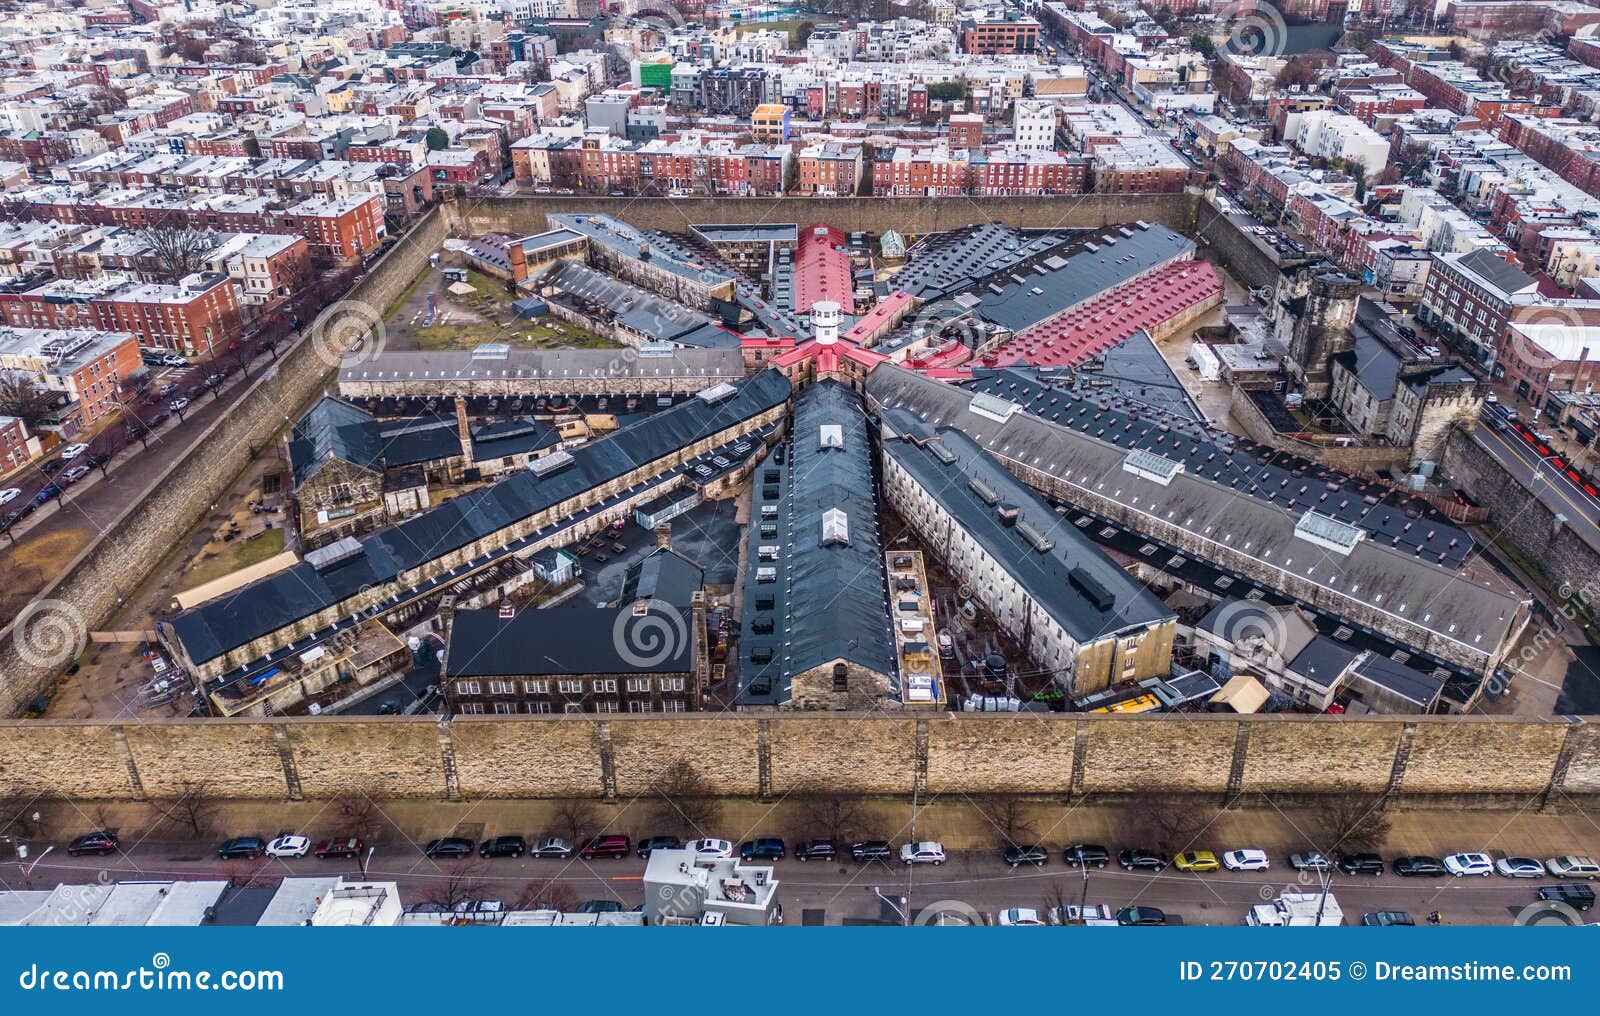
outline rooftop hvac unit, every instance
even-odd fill
[[[737,390],[732,384],[722,382],[699,392],[696,397],[707,404],[715,404],[723,401],[734,395]]]
[[[1080,593],[1099,610],[1103,611],[1111,609],[1115,602],[1113,594],[1098,580],[1082,567],[1074,567],[1069,571],[1068,580],[1070,585]]]
[[[304,560],[318,571],[322,571],[338,563],[363,553],[363,546],[355,537],[345,537],[333,543],[305,554]]]
[[[1035,550],[1041,553],[1046,553],[1054,548],[1054,543],[1046,537],[1032,525],[1026,522],[1019,522],[1016,527],[1018,533],[1024,537]]]
[[[562,450],[529,461],[527,467],[529,471],[542,478],[553,474],[574,463],[574,458],[569,452]]]
[[[969,482],[969,488],[975,493],[988,505],[995,505],[999,500],[999,495],[983,480],[973,477]]]

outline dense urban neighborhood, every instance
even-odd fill
[[[1600,845],[1600,7],[1573,0],[1243,0],[814,0],[804,3],[698,0],[17,0],[0,8],[0,925],[1388,925],[1587,923]]]

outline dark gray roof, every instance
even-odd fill
[[[1031,412],[1036,405],[1049,405],[1049,396],[1067,395],[1075,399],[1096,399],[1115,394],[1133,406],[1146,406],[1183,420],[1200,421],[1204,416],[1148,335],[1141,330],[1080,368],[1019,366],[973,369],[971,380],[960,383],[971,390],[987,392],[1024,405]]]
[[[1498,289],[1506,296],[1537,285],[1537,280],[1486,248],[1481,248],[1465,254],[1458,263]]]
[[[1193,426],[1110,415],[1109,401],[1062,406],[1059,424],[1029,412],[1011,412],[1002,423],[988,413],[973,412],[971,393],[886,363],[874,370],[865,383],[869,395],[892,430],[955,426],[995,455],[1058,478],[1063,491],[1085,490],[1112,501],[1131,518],[1156,520],[1185,529],[1203,546],[1214,545],[1262,564],[1275,575],[1286,574],[1430,631],[1437,639],[1477,653],[1491,654],[1520,619],[1524,598],[1452,571],[1455,547],[1433,548],[1439,532],[1451,527],[1426,519],[1409,518],[1398,506],[1366,503],[1361,494],[1319,474],[1284,473],[1281,485],[1263,475],[1267,449],[1258,461],[1242,442],[1230,440],[1207,452]],[[1299,535],[1300,520],[1309,508],[1340,519],[1346,507],[1359,512],[1354,525],[1373,533],[1344,555],[1325,553]],[[1165,486],[1129,470],[1126,442],[1142,430],[1156,452],[1183,464],[1197,456],[1200,462],[1175,473]],[[1236,463],[1223,460],[1230,447],[1245,457]],[[1427,550],[1406,543],[1420,531]],[[1247,494],[1252,482],[1272,488]],[[1310,495],[1314,504],[1302,507],[1297,499]]]
[[[703,587],[704,572],[699,566],[669,548],[658,547],[626,571],[619,599],[621,605],[626,606],[637,600],[660,600],[687,609],[691,602],[693,594]]]
[[[1193,242],[1160,225],[1131,227],[1112,228],[1085,241],[1070,255],[1035,259],[982,281],[959,295],[978,297],[976,312],[981,318],[1017,333],[1051,318],[1114,287],[1193,252]]]
[[[475,677],[556,676],[578,674],[683,673],[690,671],[693,652],[692,639],[688,637],[689,613],[658,603],[645,615],[634,617],[630,604],[617,608],[566,606],[518,611],[508,619],[495,610],[456,610],[451,623],[444,672],[450,678]],[[642,646],[632,649],[625,634],[629,627],[652,622],[666,635],[659,648]]]
[[[1431,705],[1439,695],[1449,675],[1441,670],[1431,673],[1425,673],[1406,666],[1377,652],[1370,652],[1355,665],[1354,675],[1389,692],[1425,707]]]
[[[796,399],[785,460],[778,464],[776,450],[757,468],[752,485],[739,676],[739,702],[781,702],[790,698],[792,676],[841,658],[889,677],[895,688],[895,643],[889,626],[884,569],[868,427],[859,395],[831,379],[810,386]],[[848,542],[822,542],[824,513],[842,510],[847,524]],[[762,505],[777,505],[777,536],[761,537]],[[773,660],[765,665],[751,662],[751,655],[759,646],[772,649]],[[760,561],[761,546],[778,546],[777,560]],[[757,570],[775,568],[775,582],[757,582]],[[770,694],[751,693],[752,681],[770,682]],[[755,631],[758,619],[774,623],[771,634]],[[772,609],[756,609],[765,597],[773,597]],[[824,428],[829,442],[836,436],[842,446],[824,447]]]
[[[529,418],[514,418],[496,421],[476,428],[471,432],[474,461],[482,461],[534,451],[559,445],[560,438],[555,428],[548,424]]]
[[[1009,268],[1029,258],[1053,253],[1071,242],[1076,233],[1071,230],[1049,231],[1025,231],[994,222],[924,236],[909,254],[908,262],[893,279],[894,287],[905,290],[924,302],[934,301],[970,286],[977,277]]]
[[[328,397],[319,400],[294,427],[289,444],[289,453],[295,486],[301,485],[328,459],[340,459],[360,467],[377,471],[382,471],[381,456],[370,413],[337,399]]]
[[[936,440],[954,459],[947,464],[937,455],[933,444],[886,439],[883,453],[901,466],[948,511],[973,540],[980,544],[1074,640],[1084,644],[1127,628],[1152,624],[1176,615],[1075,527],[1064,521],[1048,504],[963,433],[950,427],[939,431]],[[1015,505],[1019,510],[1019,523],[1026,523],[1054,545],[1040,553],[1016,527],[1004,524],[996,513],[999,505]],[[1110,597],[1103,605],[1086,594],[1084,575]],[[970,485],[974,479],[987,486],[999,499],[992,507]]]
[[[1360,653],[1329,637],[1318,634],[1310,640],[1292,660],[1288,661],[1288,669],[1297,674],[1316,681],[1326,687],[1341,674]]]
[[[177,615],[169,624],[197,666],[353,596],[365,588],[387,584],[402,574],[582,493],[784,403],[792,388],[783,374],[769,369],[737,383],[735,394],[713,404],[695,397],[572,451],[573,464],[543,477],[521,470],[488,487],[455,497],[399,524],[379,530],[361,541],[362,552],[319,570],[304,562]]]
[[[795,241],[798,235],[798,225],[794,223],[755,223],[751,224],[729,223],[697,223],[689,227],[710,242],[779,241]]]
[[[1361,386],[1380,401],[1388,401],[1394,397],[1402,363],[1401,358],[1380,339],[1359,325],[1355,330],[1355,340],[1353,349],[1336,354],[1335,359],[1354,375]]]
[[[1121,389],[1101,393],[1070,382],[1040,385],[1047,375],[1010,369],[973,371],[973,381],[957,388],[927,379],[910,380],[909,372],[879,369],[869,384],[921,392],[907,403],[945,414],[968,400],[964,391],[980,391],[1020,405],[1026,413],[1125,449],[1140,448],[1183,463],[1189,473],[1297,512],[1313,510],[1361,528],[1394,544],[1452,567],[1463,565],[1476,545],[1471,535],[1443,519],[1418,517],[1421,505],[1402,503],[1403,494],[1355,475],[1314,463],[1225,432],[1213,430],[1192,418],[1167,414]]]
[[[366,411],[335,398],[325,396],[296,425],[290,439],[289,452],[296,487],[308,480],[327,459],[339,459],[375,471],[438,461],[462,454],[455,417],[430,416],[379,421]]]

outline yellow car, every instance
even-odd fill
[[[1193,872],[1197,873],[1212,872],[1218,870],[1220,865],[1216,855],[1210,851],[1192,851],[1179,854],[1175,859],[1175,867],[1182,872]]]

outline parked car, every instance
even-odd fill
[[[1584,878],[1592,880],[1600,876],[1600,865],[1587,856],[1564,855],[1547,859],[1545,863],[1546,869],[1551,876],[1559,878]]]
[[[226,841],[218,847],[218,857],[223,860],[244,859],[252,859],[260,857],[265,853],[266,845],[265,841],[259,837],[237,837]]]
[[[1538,898],[1547,901],[1565,904],[1579,911],[1588,911],[1594,906],[1596,893],[1592,887],[1581,883],[1565,883],[1539,887]]]
[[[324,859],[356,857],[360,855],[364,847],[363,840],[353,837],[342,837],[319,842],[313,850],[314,856]]]
[[[1014,926],[1047,926],[1037,909],[1016,907],[1000,910],[996,916],[996,924],[1001,927]]]
[[[490,838],[486,840],[480,845],[479,853],[482,858],[499,858],[506,857],[519,858],[523,856],[527,848],[526,840],[521,835],[507,835]]]
[[[20,488],[7,488],[0,491],[0,505],[7,504],[21,496],[22,492]]]
[[[683,842],[676,837],[666,836],[647,837],[647,838],[638,842],[637,849],[638,856],[647,859],[655,849],[683,849]]]
[[[1328,870],[1333,866],[1327,857],[1318,851],[1307,851],[1290,855],[1289,860],[1292,869],[1299,871],[1311,871],[1322,872]]]
[[[601,914],[622,912],[623,908],[619,901],[608,899],[589,899],[580,904],[577,912],[584,914]]]
[[[1265,851],[1257,848],[1243,848],[1227,851],[1222,856],[1222,863],[1229,871],[1264,871],[1270,869],[1270,860]]]
[[[784,842],[777,838],[760,838],[742,843],[738,850],[742,860],[750,861],[754,860],[769,861],[783,860],[788,855]]]
[[[1173,862],[1178,871],[1199,873],[1212,872],[1219,869],[1220,864],[1215,854],[1211,851],[1191,851],[1178,854]]]
[[[945,861],[945,851],[941,844],[935,841],[920,841],[922,842],[903,844],[899,852],[899,859],[906,864],[927,864],[940,865]]]
[[[62,468],[64,462],[58,457],[53,457],[40,463],[39,469],[46,474],[53,473]]]
[[[470,857],[474,853],[476,845],[472,840],[461,837],[446,837],[431,841],[425,846],[424,851],[425,856],[430,859],[456,859]]]
[[[814,860],[833,860],[837,855],[835,844],[830,840],[821,839],[804,841],[797,845],[794,851],[795,858],[801,861]]]
[[[50,500],[59,496],[62,491],[61,487],[54,484],[48,484],[37,492],[33,500],[35,505],[43,505]]]
[[[1163,911],[1154,907],[1144,906],[1125,907],[1116,914],[1117,924],[1125,926],[1162,926],[1166,924],[1166,917]]]
[[[310,842],[308,837],[297,835],[284,835],[275,838],[267,844],[265,852],[268,857],[277,858],[298,858],[303,857],[310,851]]]
[[[65,484],[71,484],[81,479],[89,474],[91,468],[87,465],[77,465],[64,470],[58,477],[58,483]]]
[[[1396,858],[1393,863],[1393,872],[1403,877],[1442,877],[1448,873],[1441,859],[1419,855]]]
[[[1045,848],[1035,845],[1014,845],[1005,849],[1003,859],[1005,863],[1014,868],[1024,863],[1031,864],[1037,867],[1043,867],[1048,862],[1048,854]]]
[[[712,859],[730,858],[734,851],[734,846],[731,841],[713,838],[706,838],[697,840],[691,840],[686,843],[684,848],[697,858]]]
[[[75,837],[68,845],[67,852],[70,856],[78,856],[88,854],[107,855],[115,852],[120,844],[116,831],[102,830]]]
[[[1380,876],[1384,873],[1385,867],[1382,857],[1375,853],[1358,853],[1341,855],[1336,862],[1336,866],[1340,872],[1347,875],[1364,874],[1376,876]]]
[[[129,440],[137,440],[143,437],[149,433],[149,427],[143,423],[137,421],[127,426],[126,433]]]
[[[1381,911],[1365,914],[1362,919],[1362,925],[1372,927],[1403,926],[1415,926],[1415,921],[1408,913],[1397,911]]]
[[[169,402],[169,408],[173,413],[181,412],[188,407],[190,403],[190,399],[185,397],[179,397]]]
[[[173,383],[166,383],[157,388],[157,395],[161,397],[165,397],[174,393],[178,390],[178,386]]]
[[[549,859],[565,859],[570,857],[572,853],[572,848],[569,842],[559,837],[542,837],[529,849],[529,856],[534,858]]]
[[[1110,859],[1110,854],[1106,847],[1096,844],[1076,844],[1067,848],[1064,852],[1064,862],[1070,866],[1079,867],[1086,865],[1098,868],[1104,868]]]
[[[850,848],[850,854],[855,861],[881,860],[889,860],[894,856],[891,844],[886,841],[861,841],[853,843]]]
[[[60,456],[63,461],[70,461],[78,457],[87,451],[89,446],[82,443],[76,443],[67,446],[61,451]]]
[[[1461,852],[1446,856],[1443,860],[1445,867],[1450,874],[1459,877],[1471,875],[1487,877],[1493,873],[1493,863],[1489,854],[1478,852]]]
[[[1543,863],[1534,858],[1515,856],[1509,856],[1498,860],[1495,864],[1495,868],[1498,874],[1504,877],[1515,878],[1543,878],[1546,874]]]
[[[1139,849],[1125,849],[1117,854],[1117,861],[1120,866],[1129,871],[1140,870],[1159,872],[1166,868],[1168,861],[1167,855],[1156,852]]]
[[[586,860],[595,859],[621,859],[631,852],[631,845],[627,836],[614,834],[593,837],[579,850],[579,857]]]

